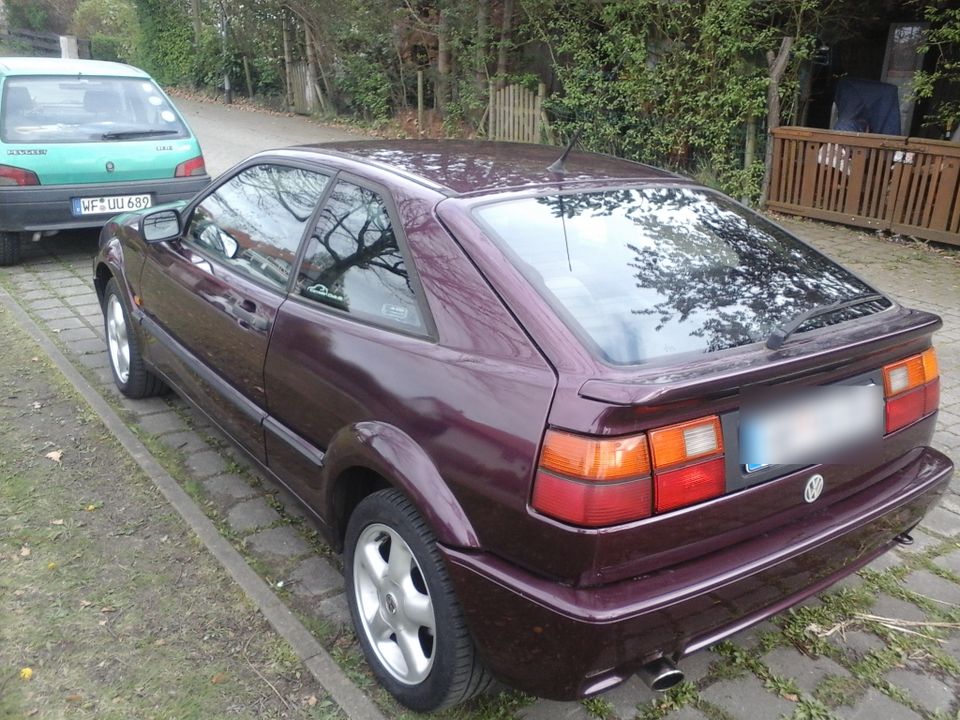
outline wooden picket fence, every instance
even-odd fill
[[[840,132],[798,127],[781,127],[773,130],[773,158],[768,188],[768,208],[776,211],[857,226],[880,229],[936,241],[960,245],[960,144],[942,141],[883,135]]]
[[[542,142],[544,133],[547,129],[542,107],[542,103],[546,93],[545,85],[541,82],[536,93],[520,85],[509,85],[498,89],[491,83],[489,89],[489,103],[485,118],[486,122],[485,133],[486,137],[491,140],[537,143]]]

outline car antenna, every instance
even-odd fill
[[[575,131],[566,147],[560,157],[547,167],[547,172],[558,174],[563,174],[566,172],[565,165],[566,160],[569,154],[580,138],[582,131],[582,126]]]

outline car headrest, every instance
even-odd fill
[[[6,92],[5,103],[6,112],[13,114],[21,114],[26,112],[33,108],[33,101],[27,88],[23,87],[9,87]]]

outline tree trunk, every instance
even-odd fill
[[[514,11],[514,0],[504,0],[500,40],[498,48],[498,57],[496,75],[496,88],[502,88],[505,84],[505,79],[508,67],[508,54],[510,46],[512,43],[512,23]]]
[[[200,0],[191,0],[191,13],[194,36],[194,45],[195,49],[199,49],[201,38],[201,25],[200,4]]]
[[[322,112],[327,113],[327,105],[323,94],[320,90],[318,79],[317,57],[316,50],[311,29],[308,23],[305,23],[305,40],[308,68],[307,98],[308,110],[315,111],[314,100]]]
[[[438,28],[437,74],[436,101],[436,108],[440,114],[444,114],[449,97],[451,49],[450,51],[448,18],[445,10],[441,10]]]
[[[761,206],[765,204],[767,199],[767,190],[769,186],[772,166],[773,148],[773,142],[772,131],[780,125],[780,101],[779,94],[780,84],[787,67],[794,39],[790,37],[783,37],[779,51],[775,56],[772,51],[768,51],[767,56],[769,71],[769,82],[767,92],[767,133],[765,155],[765,169],[764,180],[761,198]]]
[[[489,0],[478,0],[477,7],[476,43],[475,48],[475,79],[478,95],[481,95],[487,83],[487,39],[489,12]]]

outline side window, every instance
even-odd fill
[[[337,183],[320,213],[317,225],[309,242],[297,279],[297,292],[302,296],[374,323],[409,331],[424,330],[423,321],[402,255],[382,197],[377,193],[342,180]]]
[[[185,237],[224,264],[260,282],[284,291],[286,287],[305,226],[313,213],[329,179],[326,175],[294,167],[264,164],[246,168],[205,198],[194,210]]]

